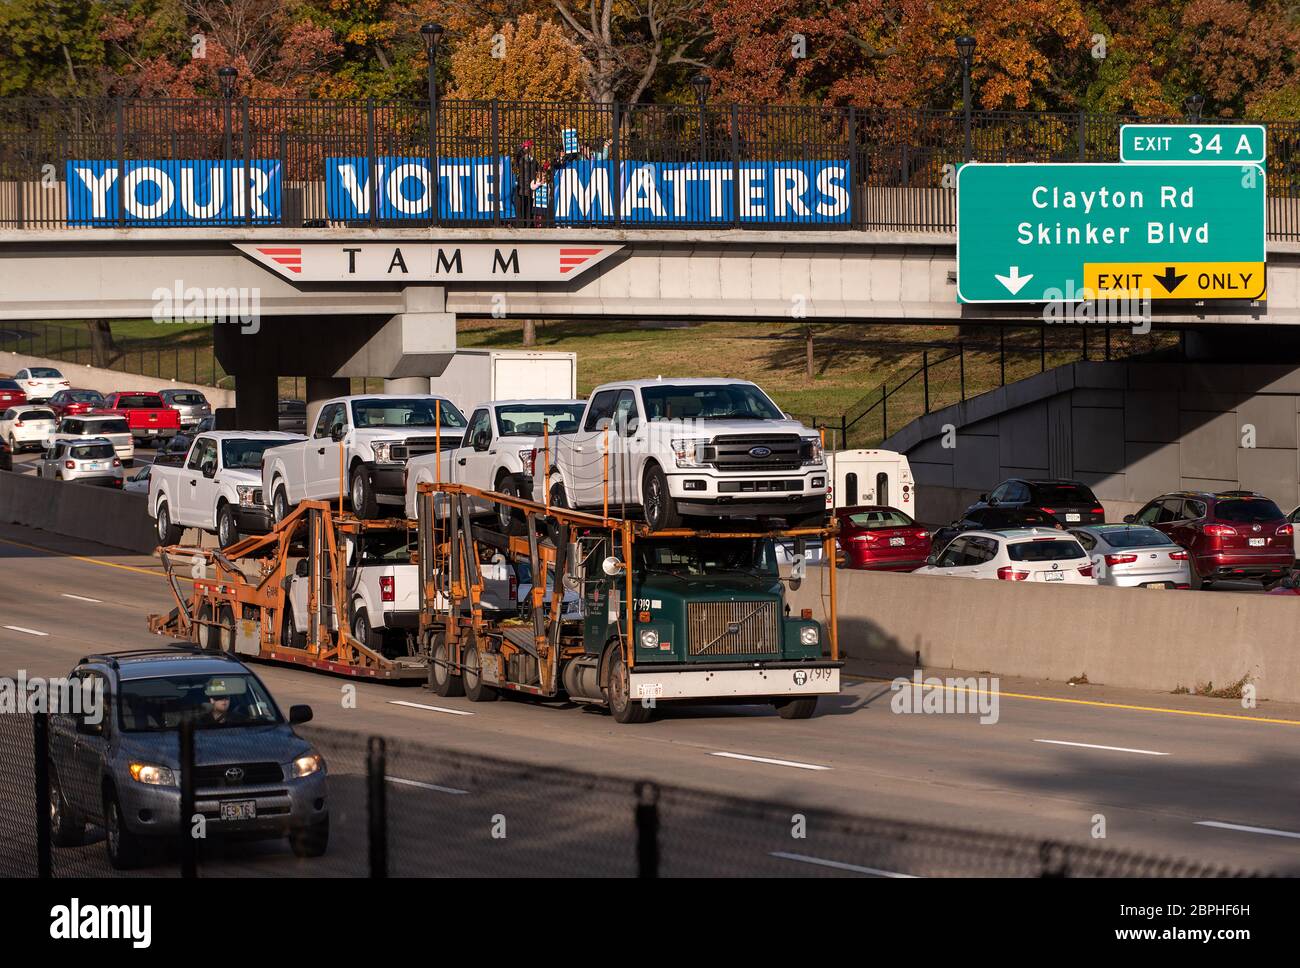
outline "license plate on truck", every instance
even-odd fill
[[[256,819],[256,801],[252,800],[229,801],[220,803],[220,819],[224,821],[239,821]]]

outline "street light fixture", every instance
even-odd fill
[[[696,95],[699,112],[700,143],[699,158],[701,163],[705,162],[707,153],[706,146],[706,104],[711,86],[711,80],[705,73],[701,72],[694,75],[689,82]]]
[[[1195,93],[1186,98],[1184,105],[1184,109],[1187,120],[1191,122],[1199,122],[1201,118],[1204,102],[1204,98],[1200,93]]]
[[[977,44],[976,37],[969,35],[963,35],[954,39],[962,73],[962,87],[964,126],[964,161],[969,162],[972,156],[971,143],[971,94],[970,85],[972,61]]]
[[[438,121],[438,98],[436,73],[439,43],[444,31],[443,27],[436,23],[425,23],[419,30],[427,55],[427,76],[429,107],[429,190],[431,223],[436,226],[439,221],[439,177],[437,161]]]

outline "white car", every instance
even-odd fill
[[[127,420],[118,416],[99,416],[89,414],[63,417],[47,441],[47,445],[56,440],[101,437],[108,440],[113,444],[116,455],[122,462],[123,466],[130,467],[134,461],[134,442]]]
[[[323,402],[310,439],[267,450],[262,467],[263,490],[276,522],[282,521],[296,505],[305,500],[328,500],[346,492],[357,517],[376,518],[379,505],[404,505],[406,490],[406,463],[411,457],[459,447],[467,422],[450,401],[433,395],[373,394],[341,397]]]
[[[1093,561],[1075,536],[1055,529],[1032,528],[997,531],[969,531],[958,534],[945,548],[912,574],[1017,581],[1089,585],[1097,585]]]
[[[1080,541],[1091,557],[1098,584],[1116,587],[1129,587],[1187,589],[1191,587],[1189,553],[1161,531],[1154,528],[1131,524],[1102,524],[1069,530]]]
[[[47,407],[38,405],[22,405],[8,408],[0,416],[0,439],[4,439],[9,445],[11,452],[15,454],[24,449],[40,450],[45,449],[47,441],[57,428],[57,420],[53,411]]]
[[[31,367],[19,370],[13,378],[26,394],[29,401],[34,403],[47,400],[59,391],[70,388],[70,383],[59,370],[48,367]]]
[[[149,488],[151,473],[153,465],[145,464],[140,468],[129,478],[124,481],[123,490],[129,493],[139,493],[147,496]]]
[[[115,456],[111,442],[101,438],[54,441],[35,466],[37,476],[55,480],[111,487],[122,488],[124,479],[120,460]]]

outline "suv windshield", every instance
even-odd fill
[[[1234,523],[1256,523],[1274,521],[1285,517],[1275,503],[1269,499],[1256,499],[1240,499],[1220,501],[1215,505],[1215,517],[1218,521]]]
[[[720,540],[700,540],[692,542],[644,540],[635,544],[640,566],[648,570],[682,575],[705,576],[721,572],[739,572],[774,577],[778,574],[774,543],[769,539],[724,539]]]
[[[1053,503],[1079,505],[1086,504],[1093,505],[1097,503],[1096,498],[1086,486],[1075,484],[1040,484],[1032,484],[1035,497],[1040,501],[1047,504]]]
[[[226,469],[240,469],[261,470],[263,452],[268,448],[285,444],[288,440],[248,440],[229,439],[221,441],[222,463]]]
[[[648,420],[699,419],[703,420],[724,419],[783,420],[783,415],[757,387],[751,384],[721,384],[717,385],[655,385],[642,388],[642,395]]]
[[[201,394],[197,392],[185,391],[179,392],[172,392],[170,396],[173,403],[178,403],[184,405],[203,405],[207,403],[205,397]]]
[[[112,459],[115,454],[113,446],[109,444],[84,444],[71,447],[70,453],[72,458],[86,460],[93,460]]]
[[[551,433],[562,433],[576,430],[585,407],[585,403],[567,404],[526,404],[495,407],[500,436],[541,436],[547,427]]]
[[[83,423],[85,433],[103,434],[118,433],[130,433],[128,422],[123,418],[112,418],[101,420],[94,420],[86,418]]]
[[[258,680],[247,674],[221,674],[217,675],[183,675],[122,681],[119,686],[121,727],[126,732],[152,732],[177,729],[183,717],[193,716],[197,728],[221,728],[279,724],[282,720],[273,702]]]
[[[18,419],[22,421],[33,421],[48,420],[52,421],[56,418],[52,410],[30,410],[18,413]]]
[[[1018,542],[1009,544],[1007,549],[1010,560],[1020,562],[1038,562],[1086,558],[1087,554],[1077,540],[1049,539],[1032,539],[1027,541]]]
[[[117,407],[127,409],[164,409],[165,405],[158,395],[139,394],[119,395]]]
[[[451,402],[444,400],[439,402],[429,398],[407,399],[365,399],[353,401],[351,405],[352,410],[353,426],[359,429],[379,427],[384,428],[401,428],[413,426],[433,427],[439,419],[441,426],[460,429],[466,426],[466,420]],[[434,413],[436,404],[439,413]]]

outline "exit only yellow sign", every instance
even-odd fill
[[[1156,263],[1088,263],[1084,264],[1085,286],[1101,298],[1139,298],[1149,296],[1152,300],[1185,299],[1199,300],[1212,299],[1265,300],[1265,264],[1261,262],[1160,262]]]

